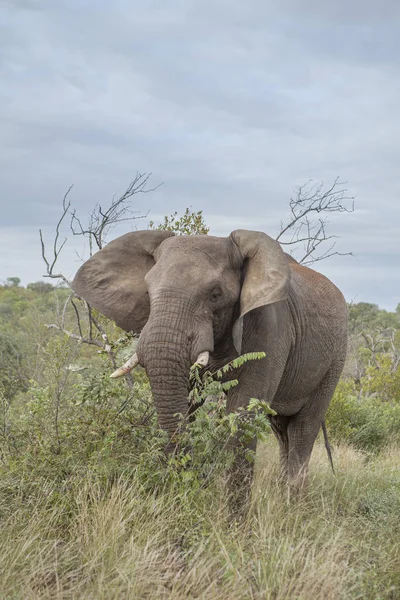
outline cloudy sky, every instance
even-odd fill
[[[152,172],[152,184],[164,183],[156,192],[134,198],[134,208],[156,220],[169,212],[202,209],[214,235],[226,235],[236,228],[257,229],[275,236],[288,215],[288,201],[296,187],[309,180],[331,182],[338,176],[347,182],[349,193],[356,196],[356,212],[330,218],[329,232],[339,235],[337,250],[354,252],[354,257],[334,257],[317,265],[343,290],[348,300],[375,302],[392,311],[400,300],[400,108],[400,3],[396,0],[336,0],[279,0],[171,0],[0,0],[0,204],[0,281],[18,275],[24,284],[40,279],[44,271],[40,255],[39,226],[50,242],[65,190],[74,183],[71,201],[83,217],[98,201],[105,206],[116,193],[122,192],[137,172]],[[60,266],[69,277],[79,266],[79,238],[68,239]],[[148,227],[142,220],[113,233]]]

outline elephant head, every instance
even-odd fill
[[[172,435],[178,426],[178,413],[187,414],[190,367],[195,361],[205,365],[214,349],[234,338],[236,349],[240,352],[243,316],[253,309],[285,299],[289,273],[288,262],[278,243],[264,233],[237,229],[227,238],[207,236],[177,236],[167,231],[139,231],[126,234],[111,242],[82,265],[71,284],[76,293],[126,331],[140,334],[137,353],[116,375],[124,374],[138,362],[147,370],[152,390],[160,427]]]

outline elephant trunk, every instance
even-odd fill
[[[190,298],[185,294],[174,292],[165,291],[152,299],[150,317],[141,334],[137,350],[138,359],[147,372],[152,391],[160,428],[167,432],[172,438],[178,430],[180,425],[179,415],[187,416],[189,408],[188,396],[190,387],[189,383],[190,367],[197,359],[202,366],[206,366],[209,359],[209,352],[213,350],[213,333],[211,320],[202,325],[196,317],[190,305]]]
[[[186,418],[188,411],[188,405],[190,362],[189,355],[183,339],[179,340],[174,336],[176,341],[167,340],[160,343],[150,342],[146,343],[146,354],[148,353],[145,366],[151,387],[158,418],[159,427],[168,433],[173,445],[174,434],[178,433],[181,422],[179,414]]]
[[[189,319],[182,319],[182,312],[178,306],[172,315],[167,309],[165,300],[160,307],[153,306],[151,316],[140,337],[137,351],[140,362],[146,370],[150,383],[158,418],[159,427],[168,433],[171,439],[178,430],[180,424],[179,413],[185,418],[188,412],[189,379],[191,362],[191,347],[189,335]]]

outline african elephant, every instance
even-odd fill
[[[227,405],[229,411],[246,405],[251,397],[267,400],[277,413],[270,422],[279,443],[282,470],[292,485],[302,487],[306,478],[310,455],[344,364],[347,344],[347,306],[342,294],[326,277],[300,264],[283,252],[280,245],[265,233],[238,229],[226,237],[198,236],[175,236],[172,232],[148,230],[128,233],[112,241],[81,266],[72,284],[76,293],[126,331],[140,333],[136,355],[115,374],[120,376],[139,362],[146,370],[150,381],[160,427],[173,436],[178,426],[177,413],[188,414],[189,367],[196,361],[215,369],[242,353],[265,352],[265,359],[245,363],[235,376],[240,384],[228,392]]]

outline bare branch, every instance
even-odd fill
[[[80,336],[83,338],[83,335],[81,325],[80,317],[78,309],[72,298],[70,296],[71,300],[71,305],[73,306],[75,313]],[[90,334],[89,339],[92,339],[92,336],[90,331]]]
[[[300,262],[306,266],[325,259],[336,255],[339,256],[354,256],[354,253],[350,252],[344,253],[336,251],[331,253],[326,253],[309,261],[298,261]]]
[[[146,218],[148,214],[140,215],[137,211],[133,211],[130,206],[128,201],[133,195],[141,193],[148,193],[156,190],[160,185],[147,189],[147,185],[151,174],[143,174],[137,173],[136,177],[129,185],[125,192],[118,198],[114,197],[110,205],[107,209],[103,209],[100,203],[96,205],[89,215],[88,224],[84,226],[78,216],[75,209],[70,212],[71,216],[70,227],[73,235],[88,237],[90,255],[92,255],[94,250],[98,250],[102,248],[105,242],[106,236],[110,229],[117,224],[123,222]]]
[[[93,319],[92,310],[91,306],[87,303],[85,301],[86,308],[88,313],[89,331],[90,338],[92,338],[93,334]]]
[[[335,242],[321,254],[316,253],[317,249],[321,244],[325,246],[328,240],[337,239],[336,235],[328,235],[326,230],[327,218],[320,215],[330,213],[354,212],[354,197],[350,196],[344,186],[346,182],[341,182],[337,177],[331,186],[324,190],[324,182],[314,184],[310,181],[296,189],[296,195],[289,201],[290,217],[287,225],[281,224],[281,230],[276,239],[284,246],[303,246],[304,250],[299,262],[303,264],[310,264],[330,257],[334,255],[351,255],[351,253],[343,253],[336,251],[332,251],[336,244]]]
[[[68,304],[71,300],[72,303],[72,300],[73,292],[71,292],[68,297],[64,304],[64,305],[61,317],[61,327],[64,328],[65,322],[65,317]]]
[[[87,338],[84,338],[65,329],[66,328],[62,329],[59,325],[55,324],[45,324],[45,326],[49,329],[56,329],[62,332],[69,337],[76,340],[81,343],[85,343],[90,345],[94,345],[99,347],[103,349],[103,345],[99,340]]]
[[[391,371],[395,373],[400,363],[400,354],[395,344],[395,339],[396,329],[390,328],[383,329],[379,327],[371,333],[366,333],[365,331],[361,331],[359,335],[365,341],[365,346],[370,352],[371,356],[371,360],[376,368],[381,368],[381,366],[377,358],[377,356],[383,353],[391,357]]]
[[[60,274],[54,275],[53,270],[59,257],[60,253],[66,242],[67,238],[64,239],[60,246],[59,242],[60,228],[65,218],[69,211],[71,203],[68,199],[68,197],[74,185],[71,185],[65,194],[62,202],[63,212],[56,226],[55,235],[53,245],[53,257],[51,262],[47,259],[45,251],[45,246],[42,231],[40,228],[39,232],[41,244],[42,257],[46,265],[46,273],[45,277],[60,278],[69,285],[68,280]]]

